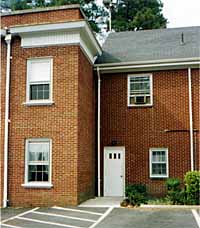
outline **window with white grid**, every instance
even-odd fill
[[[49,139],[29,139],[27,140],[26,141],[26,162],[25,179],[25,183],[50,183],[51,181],[51,140]]]
[[[150,177],[157,177],[164,178],[168,177],[168,149],[164,148],[153,148],[155,149],[150,149]]]
[[[145,74],[143,75],[129,75],[128,78],[128,105],[131,106],[147,106],[152,105],[153,101],[152,100],[152,75]]]
[[[40,102],[51,101],[52,99],[52,58],[38,58],[34,59],[28,59],[27,62],[27,102]]]

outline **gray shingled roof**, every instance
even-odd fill
[[[113,63],[126,62],[137,61],[160,60],[168,59],[187,58],[200,57],[200,26],[195,27],[188,27],[178,28],[162,29],[146,30],[126,32],[111,33],[108,37],[106,41],[103,46],[103,52],[102,56],[98,58],[96,63]],[[182,32],[184,35],[184,39],[185,43],[181,45],[181,36]]]

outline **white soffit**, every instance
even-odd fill
[[[21,26],[11,27],[10,30],[11,34],[20,36],[22,40],[21,41],[21,46],[25,48],[38,47],[56,45],[68,45],[79,44],[91,62],[94,63],[96,55],[101,55],[102,51],[98,43],[88,25],[86,21],[73,21],[75,22],[70,22],[51,24],[34,25],[26,26]]]

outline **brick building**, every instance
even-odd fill
[[[200,27],[117,33],[110,34],[102,49],[95,38],[78,4],[69,6],[19,11],[2,15],[1,44],[1,201],[2,205],[23,206],[75,205],[96,195],[115,196],[124,196],[125,183],[145,183],[149,193],[159,195],[165,193],[164,183],[167,177],[178,177],[182,179],[187,170],[199,169],[199,65],[200,61],[199,44]]]

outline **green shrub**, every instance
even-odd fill
[[[181,183],[180,180],[177,178],[169,178],[169,180],[168,178],[166,182],[167,190],[167,198],[173,205],[178,204],[185,204],[185,201],[186,195],[184,190],[181,190],[181,185],[180,187]]]
[[[138,206],[142,203],[146,203],[147,202],[146,193],[146,186],[141,184],[130,184],[126,186],[125,193],[129,204],[133,205],[134,206]]]
[[[200,203],[200,171],[189,171],[191,172],[187,172],[184,179],[186,187],[187,199],[187,204],[195,205],[199,205]]]

